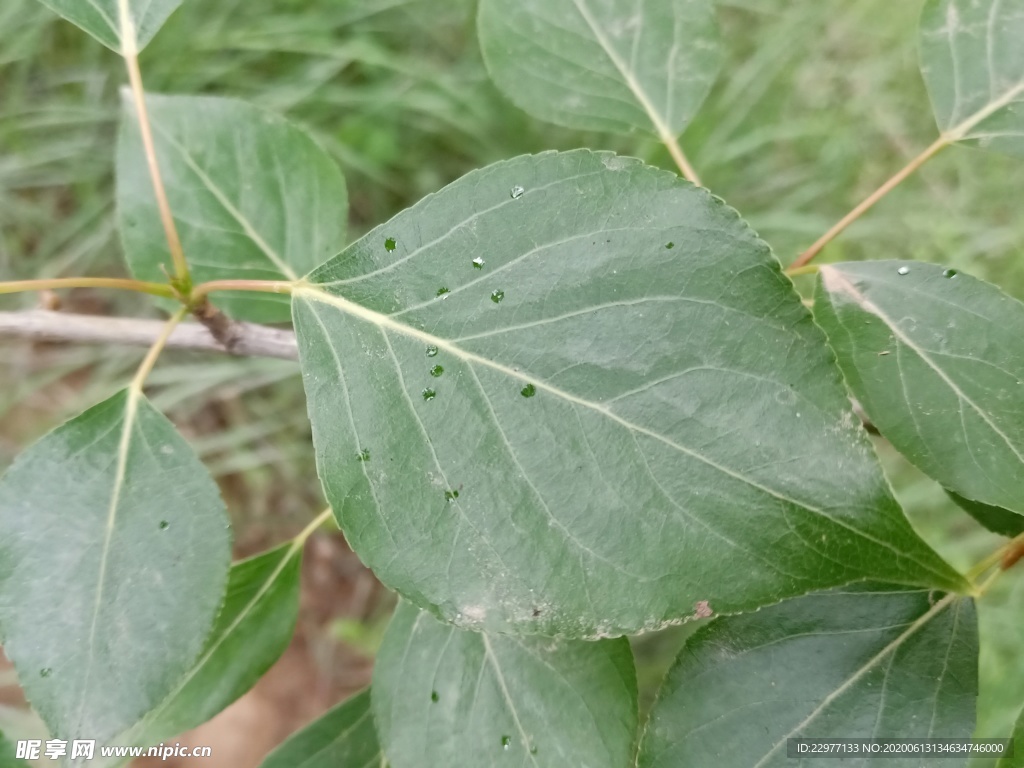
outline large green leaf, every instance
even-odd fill
[[[847,399],[826,344],[768,248],[722,201],[668,173],[611,154],[580,151],[520,157],[470,174],[376,229],[315,272],[293,294],[293,310],[319,470],[329,500],[353,547],[383,581],[419,605],[465,628],[583,637],[615,636],[707,614],[747,609],[791,595],[870,576],[960,589],[963,581],[914,535],[894,501]]]
[[[969,738],[974,727],[978,644],[974,604],[967,598],[942,597],[933,592],[869,584],[834,592],[801,597],[748,615],[720,618],[691,636],[664,682],[641,743],[639,768],[664,768],[687,765],[744,768],[794,765],[787,755],[788,738]],[[885,765],[910,766],[932,765],[916,756],[908,760],[885,760]],[[857,766],[878,764],[859,756],[844,759],[840,764]],[[965,765],[964,759],[942,759],[941,765]],[[812,764],[828,765],[838,761],[824,760]]]
[[[948,138],[984,148],[1024,156],[1024,45],[1024,10],[1018,0],[927,0],[921,19],[921,67],[930,95],[938,126]]]
[[[370,691],[366,690],[337,706],[317,720],[292,736],[269,755],[259,768],[387,768],[377,738],[370,706]]]
[[[347,199],[345,180],[335,163],[309,136],[289,122],[244,102],[224,98],[147,95],[146,99],[164,185],[194,280],[241,279],[271,280],[294,279],[339,251],[346,241]],[[169,258],[132,102],[126,99],[117,156],[117,195],[121,234],[129,266],[139,279],[164,281]],[[261,322],[277,322],[289,319],[288,297],[269,293],[217,293],[216,303],[235,317]]]
[[[175,428],[136,390],[128,388],[56,429],[22,454],[0,481],[0,624],[5,652],[15,665],[27,696],[57,738],[106,740],[145,715],[163,700],[197,657],[220,606],[230,562],[230,535],[226,512],[214,482]]]
[[[167,698],[137,727],[117,739],[117,743],[156,744],[206,722],[251,688],[287,648],[293,633],[298,611],[302,545],[295,541],[232,566],[224,605],[200,657]]]
[[[380,650],[374,671],[372,706],[383,748],[394,768],[459,765],[481,768],[502,766],[624,768],[632,762],[637,729],[637,685],[630,646],[624,638],[597,642],[494,636],[456,629],[403,602],[399,605]]]
[[[718,74],[722,58],[713,0],[482,0],[479,12],[479,34],[485,61],[495,83],[519,106],[538,118],[577,129],[623,132],[642,129],[665,139],[677,136],[692,119]]]
[[[117,52],[130,55],[141,50],[149,43],[166,20],[183,0],[39,0],[44,4],[94,37],[102,43]],[[122,17],[122,11],[126,11],[126,17]]]
[[[821,268],[814,313],[827,333],[851,389],[881,433],[921,469],[949,489],[967,498],[1024,514],[1024,357],[1020,353],[1024,324],[1024,306],[991,285],[937,265],[895,261],[828,265]]]

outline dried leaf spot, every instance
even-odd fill
[[[695,602],[693,618],[700,619],[709,618],[713,615],[713,611],[710,606],[709,602],[706,599]]]

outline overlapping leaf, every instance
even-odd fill
[[[518,106],[541,119],[579,129],[624,132],[641,129],[664,139],[678,135],[694,116],[718,74],[722,58],[713,1],[709,0],[574,0],[482,0],[479,12],[479,35],[486,64],[494,81]]]
[[[23,452],[0,481],[0,626],[5,652],[14,663],[27,696],[57,738],[107,740],[142,717],[164,699],[197,657],[221,603],[230,557],[228,520],[216,486],[175,428],[137,392],[129,388],[83,413]]]
[[[691,636],[662,687],[641,743],[639,768],[663,768],[686,765],[724,768],[783,767],[795,763],[787,754],[787,738],[969,738],[974,727],[977,686],[978,636],[973,602],[966,598],[943,597],[933,592],[870,584],[799,598],[748,615],[720,618]],[[918,755],[906,760],[885,760],[887,765],[916,767],[925,764]],[[869,765],[874,761],[853,755],[842,760],[843,765]],[[967,755],[959,759],[942,759],[942,765],[965,765]]]
[[[405,602],[399,606],[381,646],[374,673],[372,703],[382,746],[394,768],[413,768],[425,765],[469,765],[479,768],[494,766],[622,768],[632,763],[637,726],[637,689],[631,650],[625,639],[590,642],[485,635],[448,626]]]
[[[1024,8],[1018,0],[927,0],[921,19],[921,65],[939,128],[952,139],[980,147],[1024,156],[1024,48],[1020,45],[1024,34]]]
[[[146,99],[163,180],[182,244],[196,282],[221,279],[292,280],[339,251],[344,244],[347,218],[347,195],[344,179],[333,160],[304,132],[283,119],[241,101],[219,98],[148,95]],[[169,257],[132,104],[127,100],[117,156],[117,195],[121,234],[130,268],[139,279],[164,281]],[[218,293],[216,303],[235,317],[263,322],[288,320],[288,297],[272,293]]]
[[[947,495],[962,509],[988,530],[997,534],[1012,538],[1024,532],[1024,516],[999,507],[968,499],[952,491],[947,491]]]
[[[366,690],[342,703],[308,726],[292,736],[267,757],[260,768],[381,768],[387,768],[377,737],[370,706],[370,691]]]
[[[1024,514],[1024,357],[1020,353],[1024,327],[1024,306],[991,285],[940,266],[912,262],[884,261],[822,266],[814,311],[836,352],[851,389],[881,433],[917,466],[949,489],[967,498]]]
[[[206,722],[251,688],[289,645],[298,613],[301,543],[288,544],[236,564],[231,569],[225,602],[203,651],[197,661],[169,695],[140,725],[118,739],[116,743],[156,744]]]
[[[615,636],[696,616],[747,609],[790,595],[866,577],[958,588],[963,582],[914,535],[894,502],[844,393],[825,342],[765,244],[721,201],[670,174],[609,154],[580,151],[521,157],[472,173],[375,230],[310,275],[294,292],[293,308],[319,470],[329,500],[353,547],[388,586],[462,627],[580,637]]]
[[[44,4],[94,37],[108,47],[120,53],[134,53],[141,50],[149,43],[166,20],[180,4],[182,0],[39,0]],[[122,11],[127,11],[127,18],[122,18]]]

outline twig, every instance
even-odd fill
[[[41,310],[18,312],[0,312],[0,338],[22,338],[54,342],[67,342],[129,346],[150,346],[156,341],[165,325],[166,321],[81,315]],[[293,360],[299,359],[294,332],[248,323],[233,323],[231,350],[218,341],[206,327],[197,323],[183,323],[176,328],[167,341],[167,348],[195,350],[242,356],[265,357]]]
[[[795,274],[797,270],[806,265],[830,242],[909,176],[950,143],[949,137],[942,136],[895,174],[845,216],[794,261],[787,270],[787,274]]]

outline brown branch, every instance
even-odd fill
[[[0,312],[0,338],[22,338],[42,341],[137,346],[152,346],[167,323],[161,320],[136,319],[73,314],[43,310]],[[232,322],[230,349],[215,338],[209,329],[198,323],[184,323],[178,326],[167,341],[166,347],[247,356],[298,360],[298,351],[295,336],[291,330],[278,329],[250,323]]]

